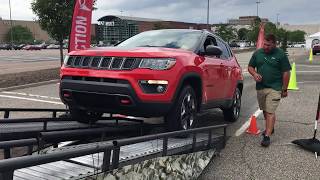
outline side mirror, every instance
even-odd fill
[[[220,47],[211,45],[208,45],[206,48],[206,50],[205,55],[214,56],[218,56],[222,55],[222,51]]]

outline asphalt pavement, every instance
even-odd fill
[[[55,49],[46,49],[38,51],[16,50],[1,50],[0,53],[0,75],[6,74],[10,74],[24,72],[39,70],[47,69],[56,68],[60,67],[60,54],[59,50]],[[67,54],[66,50],[64,50],[64,54]]]
[[[320,91],[320,66],[318,65],[320,61],[320,56],[315,56],[312,63],[309,62],[307,53],[302,52],[294,61],[297,65],[297,78],[299,90],[293,91],[289,91],[289,96],[281,101],[281,103],[276,113],[277,117],[275,128],[275,134],[271,136],[271,145],[267,148],[261,147],[260,142],[262,139],[261,135],[253,135],[244,133],[237,137],[235,133],[241,127],[258,108],[256,100],[255,83],[249,76],[247,72],[243,72],[246,74],[244,93],[242,99],[242,113],[240,119],[235,123],[230,125],[229,132],[229,138],[225,149],[211,161],[199,178],[200,180],[205,179],[274,179],[319,179],[320,175],[319,166],[320,168],[320,156],[317,160],[313,153],[306,151],[291,143],[292,140],[304,138],[311,138],[313,135],[314,122],[316,115],[317,103]],[[264,130],[264,120],[261,114],[257,119],[258,127],[260,130]],[[244,62],[246,58],[242,58],[239,62]],[[241,55],[249,57],[249,53]]]
[[[240,64],[243,68],[243,72],[245,77],[241,114],[238,121],[229,125],[227,146],[220,155],[212,159],[211,163],[207,167],[199,179],[319,179],[320,175],[320,171],[317,171],[320,166],[320,156],[317,161],[313,153],[308,152],[290,143],[292,140],[302,138],[311,138],[313,131],[313,125],[315,117],[318,96],[320,92],[320,55],[315,56],[312,63],[309,62],[307,53],[299,49],[292,52],[299,54],[299,58],[294,59],[297,65],[297,76],[299,91],[289,91],[289,97],[283,100],[277,112],[277,120],[275,130],[275,134],[271,137],[272,143],[269,148],[262,148],[260,145],[261,136],[255,136],[244,133],[239,136],[234,135],[258,108],[256,100],[255,83],[246,71],[246,67],[251,56],[252,52],[241,53],[236,55]],[[59,83],[51,83],[44,85],[26,88],[17,88],[16,90],[4,89],[0,92],[0,107],[17,107],[40,108],[65,108],[59,99],[58,90]],[[221,110],[211,110],[201,114],[198,126],[202,126],[225,123]],[[34,113],[17,113],[11,117],[26,117],[39,116]],[[264,123],[264,119],[260,116],[258,118],[258,127],[263,131]],[[40,113],[40,116],[49,116],[45,113]],[[0,118],[4,114],[0,111]]]

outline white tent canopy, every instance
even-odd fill
[[[317,44],[320,43],[320,32],[318,32],[316,33],[311,35],[306,38],[306,48],[309,49],[311,48],[313,44]]]
[[[320,32],[318,32],[309,36],[311,38],[315,37],[318,38],[320,37]]]

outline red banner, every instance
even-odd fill
[[[69,51],[67,52],[74,51],[90,48],[91,34],[91,20],[92,16],[93,0],[75,0],[75,4],[73,14],[71,31],[69,41]]]
[[[264,24],[262,23],[261,22],[259,30],[258,39],[256,44],[256,48],[258,49],[263,48],[265,36],[264,38]]]

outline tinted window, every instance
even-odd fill
[[[220,47],[222,51],[222,55],[219,57],[222,59],[229,59],[230,57],[229,51],[228,50],[225,44],[226,43],[221,42],[223,41],[218,40],[217,42],[219,47]]]
[[[230,46],[226,45],[226,46],[228,50],[229,57],[233,57],[232,52],[230,48]]]
[[[208,36],[205,41],[203,47],[205,51],[207,49],[205,48],[209,45],[212,45],[217,46],[217,43],[215,38],[210,36]]]
[[[134,36],[119,44],[118,47],[126,47],[130,48],[137,47],[159,47],[172,48],[190,50],[194,50],[198,43],[200,38],[201,38],[202,32],[200,31],[193,31],[187,30],[189,31],[181,30],[154,30],[156,31],[151,31],[143,32],[135,36]]]

